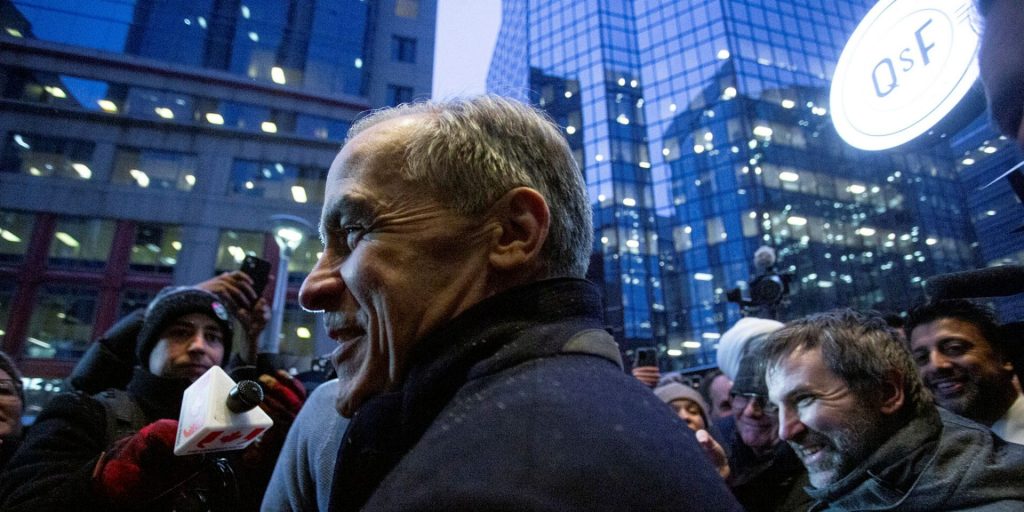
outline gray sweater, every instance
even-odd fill
[[[327,511],[330,498],[335,463],[341,439],[349,422],[334,408],[338,389],[338,380],[334,379],[319,385],[307,399],[288,434],[272,476],[261,507],[261,511]]]

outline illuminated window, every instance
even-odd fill
[[[105,265],[110,253],[115,227],[114,221],[99,219],[66,217],[57,219],[55,232],[49,248],[49,266],[71,268],[102,269]]]
[[[252,232],[229,230],[221,231],[215,268],[217,272],[221,272],[237,270],[246,255],[262,256],[265,244],[265,234],[261,232]]]
[[[153,224],[140,224],[136,226],[135,237],[130,256],[130,269],[137,271],[163,273],[167,274],[172,273],[182,246],[181,239],[181,227],[177,226]]]
[[[32,234],[35,218],[32,214],[9,211],[0,211],[0,262],[11,263],[18,263],[24,260]],[[0,324],[1,330],[4,324]]]
[[[304,167],[276,162],[266,162],[246,160],[235,160],[232,170],[230,195],[240,195],[258,197],[269,199],[280,199],[302,204],[317,204],[322,202],[327,169],[311,167]]]
[[[352,123],[346,121],[302,114],[296,115],[296,126],[295,133],[300,136],[324,140],[328,140],[343,141]]]
[[[89,141],[43,136],[11,131],[8,136],[0,163],[0,171],[4,172],[21,173],[39,177],[50,176],[80,180],[88,180],[93,178],[92,160],[95,144]]]
[[[15,282],[5,281],[0,283],[0,343],[4,340],[14,296],[16,289]]]
[[[112,182],[133,185],[137,187],[161,190],[175,190],[190,191],[196,183],[196,159],[194,155],[182,153],[134,148],[119,148],[116,153],[112,178]]]
[[[295,303],[287,303],[285,307],[281,336],[280,354],[311,357],[316,355],[314,333],[317,320],[316,314],[305,311]],[[299,367],[300,371],[305,369]]]
[[[30,321],[24,351],[25,357],[74,361],[82,356],[91,340],[97,305],[98,289],[90,287],[47,285],[39,290],[36,302]]]
[[[419,0],[396,0],[395,7],[395,15],[401,17],[413,19],[418,18],[419,4]]]

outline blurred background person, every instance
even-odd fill
[[[1001,438],[1016,443],[1024,443],[1024,398],[1014,383],[1014,368],[1008,355],[1007,341],[994,313],[990,308],[965,300],[946,300],[923,304],[911,310],[907,324],[909,335],[908,345],[921,378],[939,406],[989,427]]]
[[[1,472],[8,461],[21,442],[23,432],[22,417],[24,409],[25,400],[21,374],[11,358],[4,352],[0,350],[0,470]]]
[[[730,399],[730,394],[733,384],[732,380],[719,369],[716,369],[706,374],[701,382],[699,391],[704,400],[711,408],[710,414],[712,418],[723,418],[732,416],[732,409]]]

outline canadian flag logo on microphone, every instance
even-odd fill
[[[273,425],[273,421],[258,405],[262,398],[262,392],[258,385],[251,381],[242,381],[237,385],[219,366],[213,366],[190,386],[184,392],[174,451],[174,455],[182,455],[242,449],[254,441],[265,431]]]

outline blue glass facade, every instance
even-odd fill
[[[873,1],[811,1],[797,3],[765,0],[518,1],[504,2],[504,17],[487,84],[493,91],[517,93],[549,111],[564,128],[584,170],[595,211],[595,258],[605,290],[606,319],[626,349],[655,344],[669,354],[672,367],[699,368],[713,364],[717,337],[740,317],[740,307],[726,300],[726,292],[756,273],[751,257],[759,245],[771,246],[778,252],[778,271],[792,273],[791,295],[777,310],[782,319],[844,305],[893,312],[903,310],[922,296],[923,277],[976,266],[975,236],[960,190],[954,152],[945,145],[871,153],[853,149],[837,138],[828,114],[828,82],[845,41]]]

